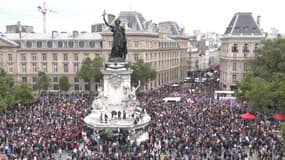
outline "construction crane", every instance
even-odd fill
[[[37,7],[40,12],[42,13],[43,17],[43,33],[46,33],[46,16],[47,12],[49,12],[56,13],[56,12],[52,10],[48,10],[46,7],[45,1],[44,3],[43,1],[43,6],[42,7],[40,6]]]

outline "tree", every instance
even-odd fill
[[[22,103],[31,102],[33,101],[32,88],[27,83],[23,82],[15,85],[13,79],[2,70],[0,68],[0,109],[1,111],[6,109],[8,107],[13,105],[17,103]]]
[[[49,76],[44,72],[39,72],[38,75],[38,88],[39,92],[42,90],[46,91],[51,85],[51,80]]]
[[[33,102],[34,98],[32,92],[33,90],[31,84],[29,84],[25,82],[22,82],[14,86],[13,93],[15,97],[15,102],[18,103],[29,103]]]
[[[59,81],[59,85],[60,91],[65,91],[65,92],[69,90],[71,86],[71,84],[70,84],[67,76],[62,76]]]
[[[144,61],[140,59],[137,62],[130,65],[131,69],[133,69],[133,74],[132,72],[131,81],[133,85],[139,81],[140,81],[142,86],[144,86],[150,82],[148,81],[154,80],[156,77],[157,72],[152,68],[151,67],[149,64],[145,63],[144,62]]]
[[[7,106],[12,105],[14,102],[15,104],[14,99],[14,94],[13,96],[12,91],[13,83],[11,83],[11,79],[2,69],[0,72],[0,110],[4,110]]]
[[[262,110],[272,109],[285,110],[285,39],[279,36],[272,40],[267,40],[262,42],[262,47],[256,50],[256,58],[253,62],[251,66],[250,71],[244,78],[244,79],[237,83],[237,88],[236,92],[239,99],[246,100],[249,102],[249,106],[253,109]]]
[[[90,86],[91,84],[91,82],[100,82],[101,78],[102,80],[103,75],[100,70],[103,65],[103,59],[101,57],[97,57],[92,60],[88,57],[89,58],[84,59],[80,68],[79,73],[78,71],[78,76],[86,82],[88,82]]]

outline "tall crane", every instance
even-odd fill
[[[37,7],[40,12],[42,13],[43,17],[43,33],[46,33],[46,16],[47,12],[49,12],[56,13],[56,12],[52,10],[48,10],[46,7],[45,1],[44,3],[43,1],[43,6],[42,7],[40,6]]]

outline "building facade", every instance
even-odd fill
[[[222,43],[220,54],[220,88],[224,90],[232,90],[236,88],[236,82],[242,79],[250,67],[250,63],[256,58],[255,51],[260,45],[261,40],[265,38],[264,34],[260,31],[259,25],[254,19],[251,13],[236,13],[233,17],[230,23],[221,39]]]
[[[72,84],[71,91],[76,91],[89,90],[90,86],[77,77],[77,72],[79,71],[82,61],[87,57],[93,58],[97,56],[102,56],[102,38],[100,34],[94,33],[80,33],[75,30],[72,34],[66,33],[61,33],[54,31],[50,34],[36,33],[17,33],[5,34],[5,37],[11,41],[19,45],[15,52],[7,52],[3,51],[1,59],[3,62],[1,66],[8,74],[13,76],[16,81],[26,81],[31,83],[34,89],[37,89],[38,76],[38,72],[42,71],[48,74],[51,79],[52,86],[51,84],[50,90],[58,91],[59,87],[59,80],[61,76],[65,75],[69,78],[69,82]]]
[[[59,91],[59,80],[61,76],[66,75],[69,79],[71,85],[70,92],[86,91],[94,88],[77,76],[83,60],[88,57],[92,59],[98,56],[102,57],[107,62],[110,53],[113,39],[112,34],[106,27],[103,32],[97,33],[93,32],[89,33],[73,31],[73,33],[60,32],[54,31],[51,33],[7,33],[3,35],[7,40],[18,46],[11,51],[1,49],[0,66],[17,81],[26,81],[31,83],[36,90],[38,79],[38,71],[46,72],[51,79],[51,84],[50,91]],[[178,32],[174,34],[170,29],[163,32],[169,32],[167,37],[160,36],[159,32],[152,32],[157,29],[149,27],[157,25],[152,25],[142,26],[143,22],[137,22],[137,20],[144,20],[141,14],[139,18],[133,18],[133,28],[127,27],[126,31],[128,43],[128,48],[127,61],[133,63],[140,59],[152,66],[157,72],[157,77],[145,87],[146,90],[152,88],[157,88],[167,84],[183,80],[187,75],[187,62],[188,58],[187,49],[187,43],[188,39],[183,35]],[[131,16],[138,16],[136,12],[130,12]],[[173,24],[168,22],[163,24],[164,27]],[[122,16],[122,22],[128,22]]]

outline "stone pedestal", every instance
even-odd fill
[[[87,125],[92,128],[101,130],[102,129],[113,129],[115,130],[119,128],[131,130],[145,128],[151,120],[150,116],[149,116],[145,110],[140,118],[135,116],[135,107],[139,104],[136,98],[135,92],[140,85],[136,88],[131,86],[131,75],[133,71],[129,67],[127,62],[114,61],[109,61],[101,71],[103,75],[104,82],[103,87],[98,90],[98,96],[94,100],[92,106],[92,113],[85,117],[84,120]],[[112,112],[121,113],[121,117],[116,116],[112,116]]]
[[[107,110],[109,111],[121,109],[122,111],[121,105],[123,105],[122,102],[126,97],[126,93],[124,93],[125,88],[131,88],[131,75],[133,71],[128,67],[128,63],[126,62],[110,62],[106,63],[105,68],[101,70],[104,76],[104,89],[103,87],[104,92],[104,96],[108,98],[108,104]]]

